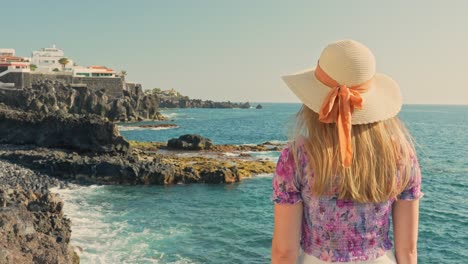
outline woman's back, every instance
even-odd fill
[[[376,72],[376,63],[374,55],[365,45],[353,40],[343,40],[329,44],[322,52],[315,68],[284,76],[283,79],[287,85],[304,104],[296,115],[289,143],[281,153],[273,179],[275,224],[272,245],[272,259],[274,263],[294,263],[300,246],[303,251],[303,263],[320,263],[324,261],[361,263],[395,263],[389,236],[390,214],[393,218],[395,254],[399,264],[416,263],[416,252],[419,204],[421,176],[411,136],[397,115],[403,105],[399,86],[394,80],[384,74]]]
[[[291,147],[287,145],[281,152],[273,179],[273,194],[272,199],[275,203],[284,204],[294,204],[302,201],[303,206],[302,231],[300,244],[303,251],[323,261],[341,262],[352,261],[364,261],[378,258],[384,255],[387,251],[392,249],[392,243],[389,237],[390,221],[394,199],[382,202],[370,203],[360,203],[350,200],[338,199],[338,195],[317,196],[312,194],[310,185],[315,173],[306,165],[310,163],[303,147],[296,148],[299,152],[297,156],[300,160],[301,168],[297,169]],[[420,190],[421,177],[416,157],[412,157],[412,174],[409,183],[403,192],[398,195],[399,200],[411,200],[419,198],[422,194]]]

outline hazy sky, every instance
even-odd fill
[[[299,102],[281,81],[281,75],[314,66],[321,51],[326,44],[339,39],[352,38],[362,42],[371,48],[377,59],[377,70],[391,76],[401,84],[405,103],[468,104],[468,1],[415,1],[310,1],[240,0],[144,1],[132,0],[92,1],[88,0],[72,1],[2,1],[0,7],[2,26],[0,40],[0,47],[16,49],[18,55],[29,56],[32,50],[55,44],[80,65],[104,65],[119,70],[127,70],[129,80],[142,83],[145,89],[157,87],[165,89],[174,88],[193,98],[220,100],[261,102]]]

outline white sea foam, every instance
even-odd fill
[[[259,173],[261,174],[257,174],[253,177],[262,178],[270,178],[274,175],[271,173]]]
[[[105,221],[106,214],[116,214],[105,210],[104,206],[91,205],[86,202],[86,197],[104,187],[100,186],[91,186],[89,187],[80,187],[69,189],[56,189],[50,190],[59,194],[65,202],[64,207],[65,215],[72,220],[72,237],[71,242],[73,246],[81,248],[84,251],[76,250],[80,257],[88,263],[126,263],[138,260],[138,259],[130,259],[132,256],[126,256],[125,252],[128,252],[128,248],[129,240],[134,236],[139,234],[129,234],[125,236],[122,235],[128,227],[127,222],[109,222]],[[141,256],[143,251],[148,245],[141,243],[130,248],[133,256]],[[151,263],[158,263],[157,259],[147,260]]]
[[[231,157],[236,157],[240,155],[240,153],[227,152],[223,152],[223,155]]]
[[[288,142],[284,140],[283,141],[279,140],[269,140],[268,142],[272,143],[273,144],[285,144]]]
[[[244,153],[250,154],[251,155],[261,160],[269,160],[275,162],[277,162],[278,158],[278,152],[276,151],[245,151]]]
[[[250,143],[247,143],[243,144],[238,144],[241,146],[256,146],[257,144]]]
[[[51,191],[59,194],[64,201],[64,214],[71,219],[72,227],[72,232],[71,243],[75,248],[83,263],[163,263],[164,253],[149,248],[149,243],[159,240],[163,240],[172,237],[182,236],[191,231],[187,228],[173,227],[165,230],[165,233],[156,233],[147,228],[139,232],[131,230],[131,226],[125,221],[118,221],[120,215],[127,213],[124,211],[115,211],[108,202],[97,203],[90,203],[89,200],[97,193],[105,191],[106,186],[100,186],[94,185],[86,187],[72,185],[71,188],[64,189],[52,188]],[[188,259],[179,256],[177,261],[172,263],[194,263]],[[148,258],[148,251],[150,251],[152,256]]]
[[[181,114],[175,112],[169,113],[167,113],[161,112],[162,115],[170,119],[172,119],[179,115]]]

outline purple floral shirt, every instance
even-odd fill
[[[313,175],[313,171],[306,177],[298,171],[304,171],[307,160],[304,150],[300,147],[299,159],[303,170],[296,170],[293,156],[288,145],[281,151],[272,182],[273,190],[272,201],[279,204],[294,204],[298,202],[303,202],[304,212],[302,222],[302,232],[300,244],[304,252],[314,256],[324,261],[339,262],[371,260],[381,256],[393,246],[389,238],[390,218],[393,199],[382,203],[359,203],[348,200],[340,200],[333,196],[329,197],[325,196],[317,197],[311,194],[308,181]],[[398,199],[405,200],[419,199],[423,194],[420,189],[421,185],[421,175],[419,166],[416,156],[412,160],[411,176],[409,184],[402,193],[398,195]]]

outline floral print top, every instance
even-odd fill
[[[390,221],[393,199],[382,203],[359,203],[348,200],[340,200],[335,197],[322,196],[318,197],[312,195],[307,180],[314,176],[312,171],[308,177],[303,177],[296,168],[289,144],[281,151],[272,181],[273,189],[272,201],[281,204],[292,204],[303,202],[304,212],[302,222],[302,232],[300,244],[304,252],[327,262],[340,262],[372,260],[381,256],[393,246],[389,236]],[[421,175],[418,160],[414,157],[412,163],[410,182],[402,193],[397,198],[403,200],[411,200],[420,198],[423,194],[420,189],[421,185]],[[307,160],[304,148],[300,148],[299,158],[301,166],[305,168]]]

